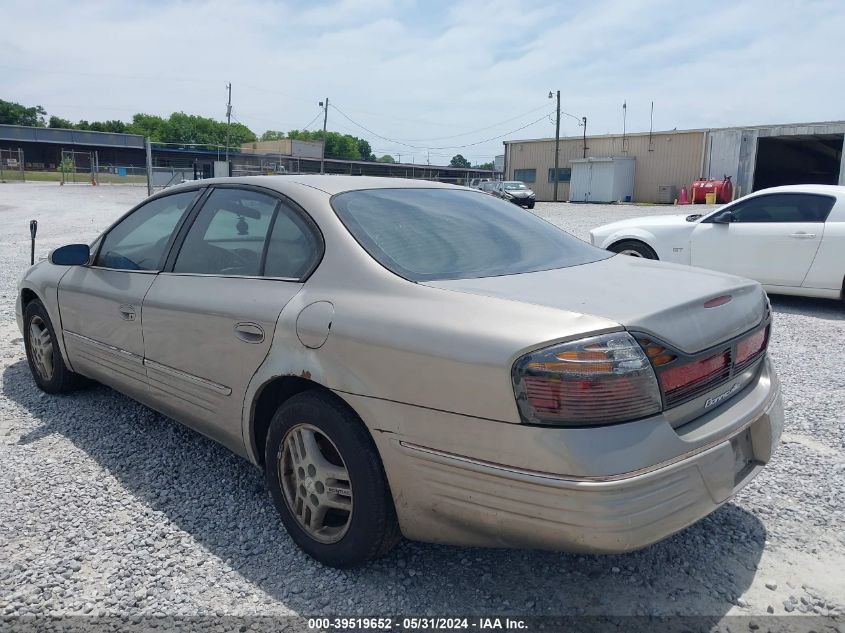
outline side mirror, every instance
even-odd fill
[[[734,222],[734,217],[732,212],[728,210],[721,212],[714,216],[712,222],[716,224],[729,224]]]
[[[50,263],[61,266],[80,266],[88,264],[90,257],[90,247],[86,244],[70,244],[58,248],[52,251],[49,256]]]

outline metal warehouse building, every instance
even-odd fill
[[[671,202],[684,186],[688,188],[699,178],[720,179],[724,176],[731,176],[737,196],[775,185],[810,183],[845,185],[845,165],[842,158],[845,147],[845,121],[711,129],[677,130],[648,133],[560,138],[558,200],[590,201],[590,176],[599,165],[607,163],[612,158],[634,158],[633,186],[629,188],[633,202]],[[505,178],[525,181],[536,192],[538,200],[549,201],[553,199],[555,138],[505,141]],[[602,170],[602,188],[620,189],[604,182],[609,170]],[[574,169],[576,181],[571,187]]]

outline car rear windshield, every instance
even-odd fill
[[[593,262],[612,256],[609,252],[595,248],[534,215],[498,198],[469,190],[401,188],[351,191],[333,196],[332,206],[340,219],[355,238],[372,257],[392,272],[412,281],[476,278],[524,273],[572,266]]]

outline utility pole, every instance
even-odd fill
[[[227,122],[226,143],[225,159],[227,164],[227,168],[228,170],[229,154],[230,125],[231,119],[231,114],[232,110],[231,101],[231,81],[227,85],[228,97],[226,113]]]
[[[582,117],[583,129],[583,153],[582,157],[586,159],[587,147],[586,137],[587,123],[587,116]]]
[[[559,152],[560,130],[560,117],[561,113],[560,106],[560,89],[556,93],[557,102],[556,113],[556,130],[555,145],[554,168],[554,180],[553,201],[558,202],[559,169]],[[549,98],[552,98],[552,92],[549,93]]]
[[[325,158],[326,139],[327,123],[327,115],[328,111],[329,101],[328,97],[326,97],[324,102],[319,102],[319,105],[324,108],[323,138],[322,148],[321,161],[320,173],[325,175],[325,168],[324,164]]]
[[[626,128],[626,124],[627,104],[625,99],[622,106],[623,114],[623,124],[622,147],[622,153],[627,155]]]

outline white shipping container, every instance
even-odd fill
[[[635,159],[631,157],[607,156],[609,157],[593,157],[570,160],[572,170],[571,175],[569,202],[586,202],[605,203],[631,201],[633,197],[635,165]]]

